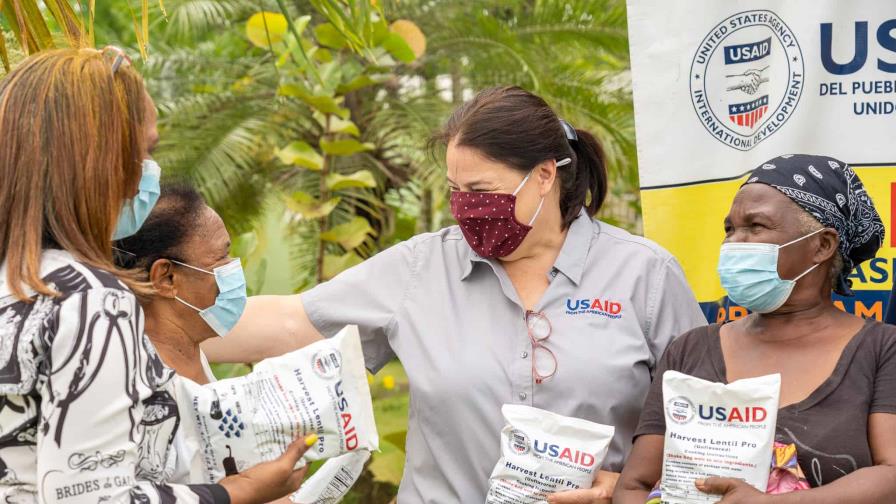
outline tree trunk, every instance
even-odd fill
[[[324,278],[324,273],[323,269],[325,252],[325,241],[319,237],[328,230],[328,226],[329,218],[327,214],[318,219],[318,226],[319,230],[318,241],[317,268],[317,283],[323,282]],[[329,156],[324,152],[322,152],[323,161],[321,170],[319,174],[319,201],[324,205],[329,199],[329,192],[326,179],[329,172]],[[327,113],[325,123],[325,130],[321,138],[326,138],[329,134],[330,128],[331,116]]]

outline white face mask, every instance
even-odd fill
[[[738,242],[723,243],[717,269],[723,287],[728,293],[729,299],[753,312],[762,313],[770,313],[781,307],[788,299],[798,280],[816,268],[818,264],[813,265],[795,278],[790,280],[781,279],[777,268],[780,249],[807,238],[825,229],[823,228],[781,245],[764,243]]]
[[[213,305],[204,309],[199,308],[176,296],[175,299],[185,305],[197,311],[203,319],[219,336],[223,337],[233,329],[244,311],[247,300],[246,280],[241,265],[240,259],[236,258],[227,264],[213,269],[215,271],[209,271],[174,260],[171,261],[182,266],[204,273],[215,276],[219,292]]]

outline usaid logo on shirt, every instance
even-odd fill
[[[588,314],[597,315],[613,319],[621,319],[624,305],[620,302],[596,297],[597,298],[576,299],[568,298],[566,301],[566,315],[581,315]]]

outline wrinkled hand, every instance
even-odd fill
[[[695,485],[697,489],[704,493],[724,496],[718,504],[768,504],[768,495],[759,491],[752,486],[741,480],[734,478],[711,477],[704,480],[696,480]]]
[[[295,466],[311,445],[317,441],[317,435],[312,435],[304,439],[298,439],[292,442],[284,453],[275,460],[258,464],[236,475],[225,477],[220,483],[230,495],[232,504],[257,504],[271,502],[295,492],[300,486],[308,470],[308,464],[295,471]]]
[[[548,498],[549,504],[610,504],[613,495],[613,491],[621,474],[607,471],[598,471],[593,487],[589,489],[585,489],[573,490],[551,494]]]

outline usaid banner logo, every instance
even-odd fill
[[[692,62],[690,80],[690,94],[697,116],[708,132],[718,140],[733,148],[745,151],[749,150],[782,127],[793,113],[800,99],[804,85],[804,61],[798,42],[792,31],[775,13],[765,10],[754,10],[735,14],[715,26],[698,46]]]

